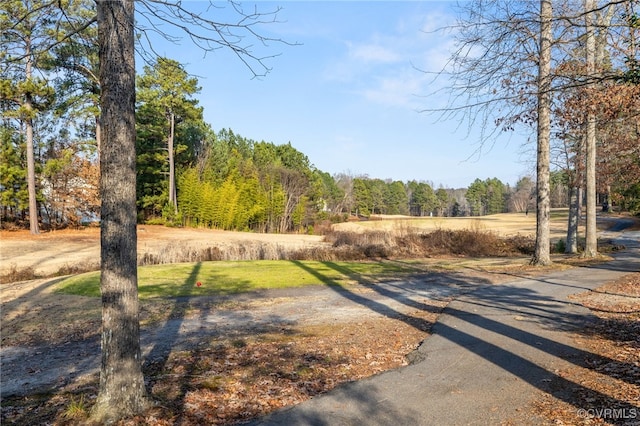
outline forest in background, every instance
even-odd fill
[[[136,81],[137,206],[139,222],[263,232],[318,232],[318,225],[378,214],[422,216],[474,216],[505,212],[535,212],[536,186],[533,177],[525,176],[515,183],[505,183],[494,177],[478,178],[466,188],[437,188],[425,181],[403,182],[345,173],[331,175],[316,168],[305,154],[295,149],[291,143],[281,145],[247,139],[230,129],[213,130],[205,121],[197,97],[200,90],[198,82],[179,62],[159,56],[146,65]],[[84,23],[93,12],[92,1],[69,2],[64,26],[45,14],[32,13],[18,22],[11,21],[12,8],[22,2],[5,2],[2,7],[8,12],[0,21],[2,32],[0,103],[2,114],[0,129],[0,219],[3,227],[28,227],[30,212],[36,211],[39,223],[46,228],[76,226],[99,219],[100,202],[98,193],[100,129],[98,62],[95,25],[82,26],[73,37],[50,43],[76,21]],[[627,53],[625,78],[602,79],[596,91],[575,85],[562,90],[554,97],[554,145],[552,149],[554,170],[551,174],[551,207],[567,207],[570,191],[584,186],[584,150],[582,129],[586,109],[597,114],[599,145],[597,169],[599,202],[605,210],[612,206],[637,214],[640,210],[640,169],[637,70],[637,57]],[[580,74],[579,53],[556,65],[555,73],[557,80],[569,80]],[[495,124],[507,132],[517,123],[535,124],[534,115],[521,114]],[[618,44],[637,55],[636,41],[627,37]],[[599,46],[599,56],[614,58],[616,46]],[[601,26],[598,42],[619,30]],[[30,201],[28,181],[33,181],[35,207]],[[630,35],[638,28],[638,19],[627,23]],[[578,37],[574,52],[583,50]],[[613,68],[613,62],[604,60],[604,67]]]

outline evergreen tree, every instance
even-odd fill
[[[177,213],[176,168],[176,159],[183,153],[182,164],[189,163],[193,160],[205,131],[205,126],[202,122],[202,108],[197,106],[198,101],[191,97],[199,91],[197,79],[189,76],[180,63],[167,58],[158,58],[152,66],[145,66],[143,75],[137,79],[137,109],[138,115],[137,138],[139,172],[138,173],[138,202],[147,214],[156,215],[168,204],[172,213]]]
[[[37,199],[36,158],[35,147],[38,137],[34,130],[34,122],[40,113],[50,108],[54,98],[54,92],[46,78],[46,67],[49,57],[49,48],[56,36],[56,24],[60,17],[57,5],[43,0],[5,0],[0,5],[0,38],[3,48],[0,57],[2,68],[0,75],[0,99],[4,118],[15,120],[18,124],[4,128],[8,130],[18,130],[24,134],[26,157],[29,219],[31,233],[35,234],[39,233],[39,220]]]

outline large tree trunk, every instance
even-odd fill
[[[101,196],[101,277],[102,309],[102,355],[99,394],[91,415],[92,419],[101,423],[107,423],[139,413],[149,406],[142,372],[139,335],[139,316],[137,282],[136,188],[135,121],[134,10],[134,0],[97,1],[99,37],[102,124],[100,192]]]
[[[26,93],[24,107],[26,111],[25,126],[27,166],[27,178],[30,231],[33,234],[39,234],[38,211],[37,201],[36,197],[37,193],[36,187],[35,168],[34,142],[33,121],[32,113],[33,111],[33,102],[31,93]],[[29,82],[32,78],[32,64],[31,41],[27,37],[25,55],[26,59],[25,74],[25,80]]]
[[[551,69],[552,5],[550,0],[540,0],[540,51],[538,85],[538,113],[537,136],[537,192],[536,239],[534,255],[531,263],[535,265],[548,265],[552,263],[550,257],[550,145],[551,81],[550,73]]]
[[[168,139],[169,172],[169,202],[172,206],[174,210],[174,213],[178,214],[177,200],[177,196],[175,174],[174,140],[175,132],[175,115],[172,111],[169,117],[169,121],[170,131]]]
[[[596,217],[596,116],[592,108],[588,108],[586,124],[586,233],[585,249],[583,253],[583,257],[592,258],[598,255],[597,242]],[[594,4],[593,0],[585,0],[586,49],[587,78],[592,79],[595,75],[595,59],[596,50],[594,29],[593,22],[593,12]],[[588,85],[593,87],[593,82]]]

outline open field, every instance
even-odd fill
[[[0,275],[6,274],[12,268],[20,269],[31,268],[36,275],[48,276],[67,269],[72,273],[78,264],[84,265],[82,270],[99,269],[100,247],[100,233],[97,227],[78,230],[68,229],[42,233],[34,237],[27,230],[15,231],[0,231]],[[171,256],[171,254],[208,247],[217,247],[224,251],[232,250],[239,246],[250,247],[254,246],[267,247],[283,250],[293,250],[323,245],[321,236],[289,234],[264,234],[188,228],[173,228],[151,225],[140,225],[138,229],[138,252],[140,258],[150,255],[160,255]]]
[[[334,225],[334,229],[348,231],[361,231],[372,229],[394,232],[427,232],[439,229],[459,230],[466,229],[495,232],[502,236],[512,236],[516,235],[535,236],[536,228],[536,218],[535,213],[526,215],[522,213],[507,213],[478,217],[423,217],[419,218],[399,216],[372,216],[372,220],[367,221],[343,223]],[[566,234],[568,209],[553,209],[551,215],[551,224],[550,231],[552,240],[565,238]]]
[[[47,276],[58,274],[62,275],[75,272],[81,264],[81,271],[99,269],[99,228],[87,228],[79,230],[60,230],[33,236],[27,231],[0,231],[0,275],[6,274],[12,269],[20,270],[30,268],[34,275]],[[322,236],[297,234],[264,234],[188,228],[172,228],[150,225],[140,225],[138,229],[138,245],[139,259],[148,256],[161,256],[170,257],[186,251],[215,247],[224,252],[233,252],[234,257],[242,256],[251,247],[263,253],[265,259],[278,259],[278,253],[308,248],[327,246]],[[374,220],[336,224],[333,229],[340,231],[351,231],[380,230],[392,233],[427,232],[439,229],[491,231],[503,236],[523,235],[535,237],[535,215],[513,214],[502,214],[475,218],[418,218],[378,217]],[[551,238],[556,239],[564,238],[566,230],[566,209],[552,212]]]

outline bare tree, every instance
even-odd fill
[[[537,97],[538,101],[537,112],[537,195],[536,240],[534,255],[531,263],[537,265],[546,265],[551,264],[550,251],[550,147],[551,125],[551,70],[552,22],[553,8],[550,0],[540,0],[540,7],[539,63],[538,80],[538,90]]]
[[[585,125],[586,170],[586,236],[585,249],[583,253],[583,257],[597,257],[596,209],[596,114],[593,108],[587,109],[587,117]],[[596,48],[593,12],[595,4],[594,0],[585,0],[585,10],[586,50],[586,71],[588,79],[595,77],[596,59]],[[588,84],[593,85],[593,81]]]
[[[550,215],[550,181],[549,177],[550,111],[552,96],[551,55],[553,32],[552,10],[550,1],[543,1],[537,10],[533,2],[475,0],[461,4],[461,15],[456,26],[448,30],[455,31],[456,47],[446,69],[437,75],[450,79],[444,90],[451,92],[449,104],[445,109],[437,110],[445,118],[457,117],[470,128],[479,127],[481,132],[477,153],[481,153],[499,132],[513,130],[518,123],[537,128],[537,216],[536,248],[532,264],[543,265],[550,263],[549,223]]]

